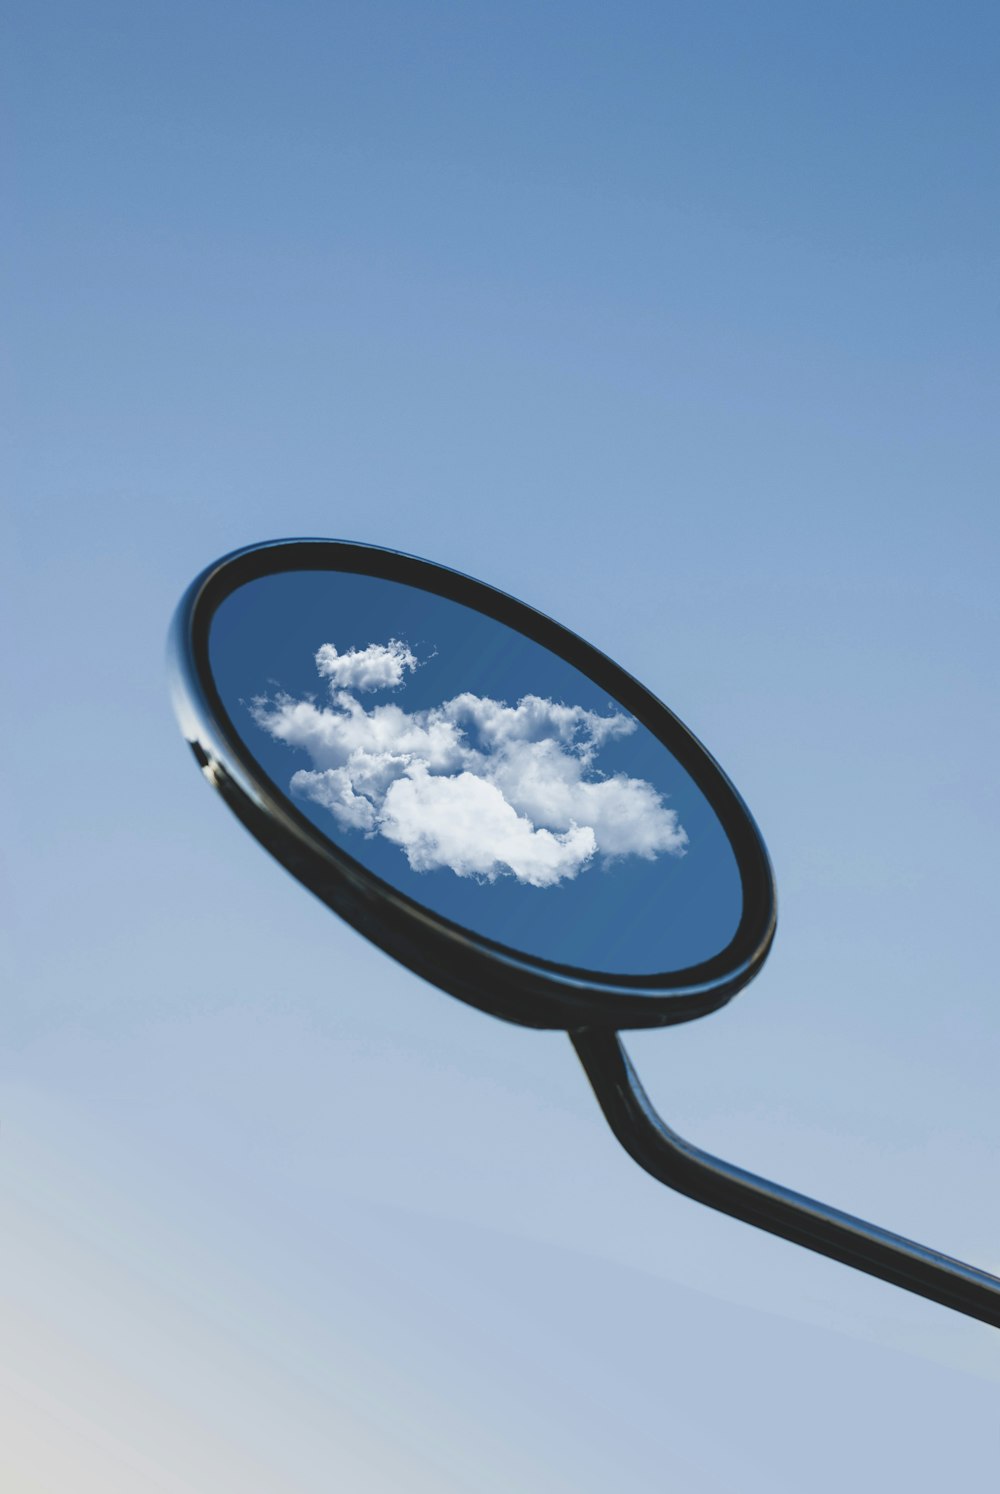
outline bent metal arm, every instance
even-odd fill
[[[665,1185],[713,1208],[1000,1328],[1000,1279],[947,1256],[768,1181],[714,1157],[685,1141],[665,1124],[651,1104],[616,1032],[585,1029],[571,1032],[570,1037],[613,1133],[637,1163]]]

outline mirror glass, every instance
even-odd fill
[[[354,573],[304,569],[259,577],[239,587],[218,606],[209,631],[209,664],[223,704],[243,744],[271,781],[322,833],[365,867],[438,915],[521,953],[594,972],[648,976],[687,969],[720,954],[736,933],[742,910],[741,878],[729,841],[706,797],[666,747],[585,674],[511,627],[450,599],[402,583]]]

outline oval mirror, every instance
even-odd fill
[[[244,549],[212,566],[193,584],[178,611],[173,636],[175,695],[185,733],[211,780],[262,842],[318,896],[388,952],[451,993],[504,1017],[535,1026],[646,1026],[683,1020],[720,1006],[759,970],[774,933],[774,891],[766,853],[748,811],[716,764],[665,706],[597,650],[528,606],[451,570],[383,549],[331,541],[287,541]]]
[[[758,972],[776,927],[773,882],[762,840],[740,797],[712,759],[669,710],[607,657],[539,612],[455,571],[382,549],[338,542],[302,540],[255,546],[225,558],[197,578],[177,610],[171,648],[174,695],[183,730],[205,774],[248,828],[308,888],[390,954],[452,994],[495,1014],[524,1024],[567,1029],[613,1132],[637,1162],[663,1183],[726,1213],[993,1324],[1000,1325],[1000,1279],[706,1154],[677,1135],[655,1112],[620,1042],[619,1029],[689,1020],[723,1004]]]

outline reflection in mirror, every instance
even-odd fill
[[[682,971],[716,956],[731,942],[741,917],[742,891],[737,863],[717,816],[689,774],[655,737],[584,674],[514,629],[459,603],[399,582],[353,573],[317,570],[278,573],[246,582],[222,601],[212,621],[208,648],[213,678],[235,731],[268,778],[320,832],[373,873],[440,916],[520,953],[581,969],[620,976]]]

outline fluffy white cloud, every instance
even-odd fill
[[[317,669],[330,683],[329,705],[281,694],[252,701],[253,719],[275,739],[306,752],[313,766],[293,774],[290,790],[327,808],[341,830],[381,835],[401,848],[414,871],[450,868],[456,875],[491,880],[508,873],[527,885],[546,887],[575,876],[597,860],[684,854],[688,836],[658,791],[649,782],[620,773],[602,776],[593,764],[604,743],[635,731],[635,721],[618,712],[606,716],[529,694],[513,705],[466,692],[431,709],[407,712],[393,702],[366,709],[350,691],[397,687],[418,662],[406,644],[394,640],[341,654],[329,643],[316,652]]]
[[[402,847],[413,870],[426,871],[446,866],[459,875],[491,879],[508,870],[519,880],[541,888],[577,874],[595,853],[596,839],[592,828],[574,825],[561,833],[534,827],[530,819],[517,813],[494,784],[466,770],[455,776],[431,775],[422,765],[392,783],[384,799],[379,828],[384,836]]]
[[[368,691],[399,686],[403,681],[405,671],[411,672],[417,668],[418,661],[408,647],[399,640],[391,639],[387,645],[371,644],[363,650],[352,649],[341,655],[333,644],[323,644],[314,657],[320,675],[329,679],[332,686]]]

